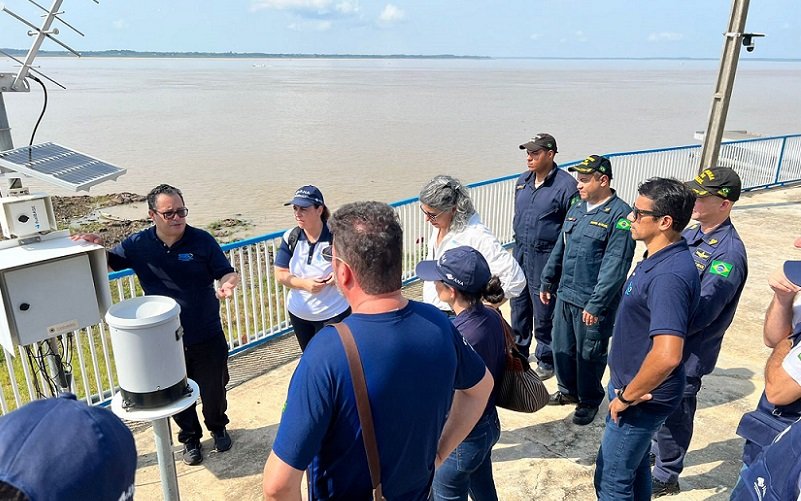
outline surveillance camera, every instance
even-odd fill
[[[755,43],[754,38],[760,37],[764,37],[766,35],[762,33],[742,33],[742,44],[748,52],[753,52],[755,48]]]

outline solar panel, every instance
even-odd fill
[[[82,190],[88,191],[90,187],[110,179],[112,180],[126,173],[126,169],[120,168],[84,154],[52,142],[32,145],[0,152],[0,167],[42,180],[63,187],[77,191]]]

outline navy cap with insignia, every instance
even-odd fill
[[[551,150],[555,153],[558,152],[556,142],[553,136],[547,133],[539,133],[532,138],[527,142],[519,145],[519,149],[534,152],[544,149],[545,150]]]
[[[569,167],[568,170],[572,172],[578,172],[584,174],[590,174],[594,172],[598,172],[609,177],[610,180],[612,177],[612,170],[611,163],[609,159],[600,155],[590,155],[579,164]]]
[[[713,167],[704,170],[692,180],[685,183],[695,194],[698,197],[717,196],[733,202],[737,201],[740,197],[742,187],[741,180],[737,172],[730,168],[726,167]]]

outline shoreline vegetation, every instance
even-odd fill
[[[113,49],[98,51],[81,51],[81,57],[98,58],[195,58],[218,59],[413,59],[436,60],[581,60],[592,61],[596,60],[623,61],[718,61],[718,58],[702,57],[553,57],[548,56],[514,57],[470,55],[438,54],[427,55],[423,54],[319,54],[297,53],[228,52],[193,52],[171,51],[160,52],[150,51],[140,51],[121,49]],[[65,51],[38,51],[38,57],[73,57],[72,53]],[[773,58],[747,57],[751,61],[788,62],[801,62],[801,58]],[[24,57],[27,53],[27,49],[0,48],[0,51],[16,57]]]
[[[110,248],[131,234],[151,226],[150,220],[146,218],[130,219],[114,216],[107,213],[103,209],[146,202],[145,196],[127,192],[93,196],[88,195],[68,196],[55,196],[51,197],[57,223],[59,229],[69,229],[71,233],[95,233],[103,238],[105,246]],[[206,225],[204,229],[208,231],[223,244],[241,239],[241,232],[248,230],[253,225],[245,220],[237,218],[225,218]]]

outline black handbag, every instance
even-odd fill
[[[506,364],[500,381],[496,381],[496,406],[519,412],[533,413],[539,410],[547,404],[549,399],[549,394],[543,383],[531,367],[526,356],[519,352],[516,347],[510,326],[499,312],[495,310],[501,322],[506,343]]]

